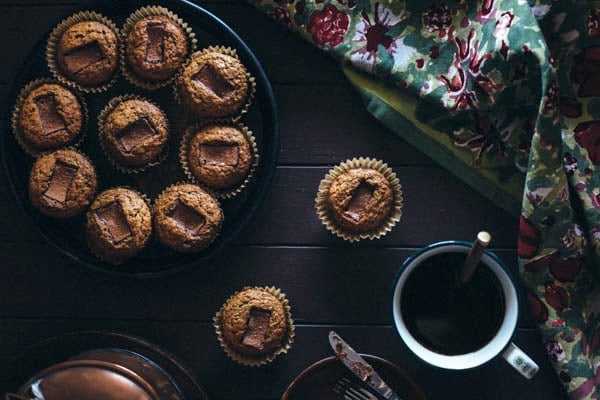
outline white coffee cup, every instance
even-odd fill
[[[482,347],[469,353],[454,355],[442,354],[427,347],[418,341],[408,328],[401,309],[401,299],[404,288],[410,274],[427,259],[433,256],[444,253],[469,253],[473,243],[458,241],[446,241],[432,244],[421,249],[409,257],[403,264],[395,278],[393,294],[393,316],[396,329],[401,338],[410,350],[422,360],[436,367],[453,370],[463,370],[478,367],[501,355],[506,361],[522,375],[529,379],[533,377],[539,369],[536,363],[512,342],[516,330],[519,310],[519,302],[515,283],[508,269],[497,256],[487,249],[480,260],[495,276],[500,284],[504,299],[504,312],[503,319],[495,335]]]

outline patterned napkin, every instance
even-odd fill
[[[598,287],[600,268],[600,13],[600,2],[577,0],[454,0],[447,4],[428,1],[389,0],[251,0],[258,7],[287,28],[292,29],[340,61],[345,74],[360,92],[369,111],[387,126],[515,216],[519,216],[519,236],[518,249],[521,276],[526,288],[529,305],[540,327],[549,356],[571,399],[594,399],[600,394],[600,291]]]

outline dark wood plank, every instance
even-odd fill
[[[326,86],[315,84],[298,86],[275,84],[275,92],[281,118],[281,148],[279,162],[283,164],[306,165],[331,164],[348,157],[368,156],[383,160],[391,165],[435,165],[431,159],[410,145],[368,113],[356,91],[348,85],[340,86]],[[307,144],[311,150],[307,152]]]
[[[319,183],[328,171],[327,167],[277,167],[272,187],[263,204],[247,226],[238,237],[237,243],[248,244],[307,245],[329,245],[349,247],[366,246],[377,247],[399,245],[410,247],[418,247],[437,241],[455,239],[472,241],[478,230],[487,229],[494,237],[494,246],[501,248],[514,248],[516,244],[517,220],[478,193],[471,189],[447,171],[436,167],[399,167],[395,169],[403,187],[404,199],[403,217],[396,227],[382,239],[351,245],[327,231],[318,218],[313,205]],[[13,242],[26,241],[39,237],[22,214],[18,213],[4,176],[0,180],[0,215],[5,215],[8,222],[0,227],[0,240]]]
[[[391,300],[395,273],[414,249],[308,248],[286,248],[231,246],[208,264],[178,275],[157,280],[139,280],[117,279],[87,270],[62,256],[44,243],[3,245],[4,279],[0,280],[0,291],[4,299],[0,307],[0,317],[59,318],[121,319],[210,321],[214,314],[231,294],[247,285],[256,286],[272,285],[281,288],[288,296],[293,308],[294,317],[298,322],[315,324],[330,323],[384,325],[392,325]],[[516,274],[515,251],[497,251],[505,262]],[[528,314],[526,304],[522,303],[520,327],[535,327]]]
[[[458,399],[477,400],[482,399],[503,400],[510,399],[551,400],[565,399],[565,395],[550,365],[537,332],[530,330],[520,330],[514,340],[531,355],[541,366],[539,374],[529,382],[519,375],[501,359],[494,360],[480,369],[463,372],[456,372],[432,369],[415,358],[404,345],[391,327],[305,326],[301,325],[297,327],[295,344],[288,354],[281,356],[269,365],[258,368],[243,367],[231,361],[219,347],[212,326],[208,324],[191,322],[175,322],[64,320],[43,321],[9,320],[0,321],[0,329],[4,334],[0,347],[4,360],[39,340],[59,334],[81,329],[97,329],[120,332],[141,337],[160,345],[185,361],[213,399],[250,399],[273,400],[278,399],[292,379],[306,367],[318,360],[332,355],[326,337],[329,330],[334,329],[347,340],[360,352],[381,356],[393,362],[406,371],[421,388],[430,400],[441,399]]]

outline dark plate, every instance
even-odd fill
[[[0,371],[0,397],[6,392],[15,392],[32,377],[41,371],[51,366],[68,360],[83,353],[91,350],[111,348],[128,350],[144,356],[158,365],[170,376],[186,399],[195,400],[207,400],[208,397],[184,363],[166,351],[142,339],[118,333],[93,331],[85,331],[66,334],[42,341],[30,347],[9,362],[5,371]]]
[[[332,388],[342,378],[346,378],[364,387],[364,384],[360,383],[336,357],[329,357],[316,362],[304,370],[288,387],[280,400],[304,400],[308,399],[331,400],[343,400],[343,396],[334,392]],[[393,363],[379,357],[362,354],[365,359],[402,400],[426,400],[425,396],[408,375]]]
[[[236,49],[243,63],[256,80],[256,93],[249,111],[241,120],[256,136],[260,157],[260,163],[250,183],[242,193],[232,199],[221,201],[225,216],[221,233],[213,244],[205,251],[191,255],[177,254],[159,243],[154,236],[144,250],[134,258],[117,267],[100,260],[90,252],[84,238],[85,216],[64,220],[53,219],[43,215],[32,206],[28,198],[28,175],[34,160],[19,147],[12,133],[10,122],[12,108],[21,88],[33,79],[51,76],[44,57],[47,34],[37,43],[13,80],[9,92],[5,122],[1,127],[2,135],[0,151],[11,188],[18,202],[32,222],[46,239],[64,253],[85,266],[98,270],[115,274],[139,277],[157,276],[195,266],[201,265],[223,248],[247,222],[266,194],[275,168],[279,146],[277,110],[271,86],[260,64],[250,49],[228,26],[204,9],[187,1],[166,0],[158,2],[126,1],[88,1],[83,9],[93,9],[109,17],[120,27],[131,12],[144,5],[161,5],[170,9],[191,26],[198,40],[197,48],[201,49],[209,45],[223,45]],[[183,111],[174,100],[171,86],[154,91],[140,89],[130,84],[119,74],[118,82],[106,92],[99,94],[85,94],[90,114],[86,139],[79,148],[93,160],[98,172],[100,191],[120,185],[133,187],[146,194],[153,200],[167,185],[185,180],[177,155],[182,131],[195,120]],[[117,172],[106,159],[100,150],[97,137],[97,116],[112,97],[129,93],[141,95],[159,103],[165,111],[171,125],[172,135],[169,141],[169,155],[163,163],[137,175],[128,175]]]

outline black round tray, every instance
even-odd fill
[[[256,81],[256,93],[249,110],[240,120],[255,134],[260,158],[259,164],[248,186],[236,197],[221,201],[225,217],[220,235],[209,248],[199,253],[188,255],[177,253],[160,244],[154,235],[144,250],[135,257],[118,266],[100,260],[89,251],[84,235],[85,215],[65,220],[55,219],[45,216],[33,207],[28,197],[28,175],[34,160],[21,149],[14,137],[10,123],[12,108],[21,88],[34,79],[52,76],[47,66],[44,55],[46,42],[49,32],[36,44],[12,81],[9,91],[5,121],[0,128],[2,135],[0,142],[0,151],[9,182],[16,199],[32,222],[46,239],[66,255],[87,267],[109,273],[140,278],[160,276],[204,263],[222,249],[248,221],[265,196],[274,172],[279,148],[279,127],[275,100],[271,86],[259,62],[247,45],[226,24],[204,9],[185,0],[141,1],[125,0],[121,1],[87,1],[81,10],[94,10],[107,16],[120,27],[129,14],[138,8],[147,5],[160,5],[168,8],[190,25],[196,35],[198,50],[210,45],[222,45],[235,49],[246,67]],[[116,186],[130,186],[146,194],[153,200],[167,185],[186,180],[178,159],[179,144],[183,131],[196,120],[189,115],[175,102],[171,85],[161,89],[152,91],[138,88],[128,83],[119,72],[117,82],[106,92],[98,94],[83,94],[90,110],[86,137],[80,148],[95,164],[98,174],[100,191]],[[130,93],[143,96],[159,104],[165,110],[171,126],[171,136],[169,140],[169,156],[161,164],[138,174],[131,175],[119,173],[108,161],[99,148],[97,130],[97,116],[112,97]]]
[[[39,372],[56,364],[61,363],[88,351],[108,348],[128,350],[146,357],[162,368],[174,381],[186,400],[207,400],[208,397],[187,366],[178,358],[157,346],[142,339],[118,333],[97,331],[83,331],[65,334],[47,339],[32,345],[12,359],[7,365],[5,370],[0,372],[0,397],[6,392],[16,392],[22,385]]]

